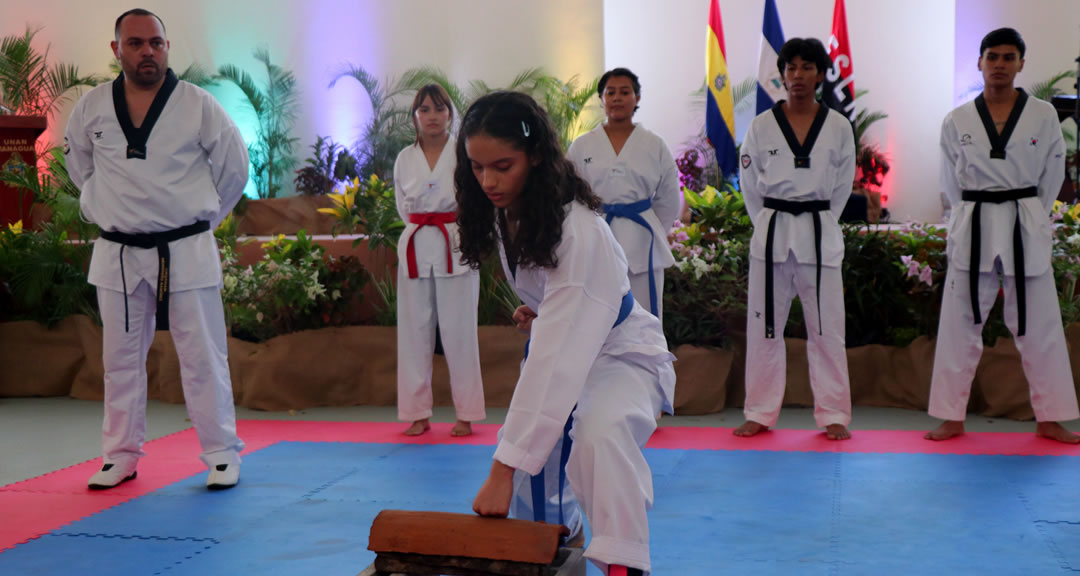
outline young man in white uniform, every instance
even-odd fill
[[[102,238],[95,242],[88,280],[97,287],[103,326],[103,356],[105,372],[104,466],[88,480],[92,489],[105,489],[134,478],[145,438],[146,360],[155,330],[170,330],[177,350],[188,413],[201,441],[202,459],[211,470],[206,483],[210,489],[230,488],[238,482],[242,442],[237,436],[220,286],[222,279],[218,249],[212,231],[240,199],[248,177],[248,151],[236,127],[210,93],[178,79],[168,67],[169,44],[161,19],[145,10],[132,10],[118,17],[112,47],[124,70],[117,80],[89,91],[75,106],[66,130],[66,160],[71,177],[80,190],[83,216],[102,227]]]
[[[816,86],[823,82],[829,59],[819,40],[794,38],[784,44],[777,59],[789,97],[754,119],[741,146],[741,186],[746,207],[753,222],[748,299],[745,423],[733,432],[738,436],[753,436],[776,424],[786,387],[786,358],[783,334],[792,298],[798,294],[803,307],[808,336],[807,348],[811,387],[814,395],[816,424],[833,440],[849,438],[851,403],[845,341],[845,311],[841,270],[845,246],[838,219],[851,193],[855,169],[854,138],[849,120],[814,99]]]
[[[397,379],[399,420],[412,422],[405,435],[419,435],[429,429],[433,403],[431,381],[436,325],[440,327],[457,419],[451,436],[471,435],[471,422],[482,420],[486,417],[478,343],[477,311],[480,285],[479,272],[461,263],[456,218],[457,203],[454,195],[455,140],[448,131],[453,116],[450,98],[441,86],[431,83],[418,91],[414,99],[412,113],[417,140],[398,155],[394,169],[394,183],[397,209],[406,226],[398,244],[397,325],[398,357]]]
[[[981,42],[979,64],[985,82],[982,95],[952,111],[944,120],[941,135],[942,163],[941,182],[953,208],[948,230],[948,267],[937,340],[928,413],[945,421],[925,437],[939,441],[963,434],[971,383],[981,356],[983,320],[994,304],[1002,281],[1005,289],[1004,316],[1021,356],[1036,419],[1036,434],[1067,443],[1080,443],[1080,438],[1059,423],[1080,417],[1051,262],[1053,239],[1049,215],[1064,178],[1065,146],[1060,125],[1054,108],[1014,87],[1015,75],[1023,69],[1025,45],[1019,34],[1009,27],[990,32]]]
[[[632,120],[641,97],[641,87],[637,75],[625,68],[615,68],[602,75],[598,85],[598,94],[604,106],[606,122],[573,141],[567,156],[604,204],[605,217],[628,260],[631,286],[636,300],[645,308],[662,319],[664,270],[675,263],[667,242],[667,234],[679,215],[682,196],[677,167],[671,152],[662,138]]]

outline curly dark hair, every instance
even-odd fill
[[[577,174],[572,163],[566,157],[546,112],[528,95],[516,92],[497,91],[477,99],[464,115],[456,148],[455,190],[458,207],[457,218],[463,262],[476,269],[497,248],[497,209],[483,191],[474,174],[466,149],[466,142],[472,136],[482,133],[511,145],[514,149],[524,151],[530,160],[538,163],[531,167],[518,200],[520,206],[509,217],[516,218],[517,231],[506,247],[508,260],[522,266],[553,267],[557,265],[555,249],[561,240],[563,221],[569,201],[577,201],[599,213],[601,201],[591,190],[587,182]]]

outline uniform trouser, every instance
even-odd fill
[[[642,367],[612,356],[600,355],[589,373],[586,386],[575,410],[570,434],[573,442],[565,473],[571,490],[564,492],[564,520],[573,531],[577,520],[572,510],[574,494],[583,509],[590,526],[592,537],[585,555],[605,573],[610,563],[650,571],[648,511],[653,501],[652,475],[642,449],[656,427],[655,415],[662,409],[663,395],[655,369]],[[548,505],[546,515],[548,522],[558,522],[558,469],[561,445],[557,445],[544,469]],[[516,471],[514,481],[515,492],[511,509],[511,516],[532,520],[530,478],[525,472]]]
[[[202,447],[201,459],[209,467],[224,464],[238,464],[244,443],[237,437],[233,396],[227,356],[227,346],[224,310],[219,288],[211,287],[170,293],[170,331],[179,360],[182,384],[187,410]],[[104,462],[126,465],[143,456],[142,446],[146,435],[147,355],[155,334],[156,295],[152,287],[143,280],[128,297],[129,330],[125,331],[124,296],[122,292],[98,287],[98,298],[103,324],[103,355],[105,374],[105,413],[103,431]]]
[[[1065,339],[1053,272],[1050,268],[1044,274],[1026,277],[1026,335],[1013,339],[1021,355],[1024,373],[1029,384],[1031,402],[1037,421],[1056,422],[1072,420],[1080,416]],[[967,272],[950,265],[946,277],[935,352],[929,410],[931,416],[944,420],[961,421],[965,419],[972,381],[983,350],[982,333],[985,324],[974,324]],[[979,303],[983,320],[987,317],[999,293],[1001,265],[998,259],[995,272],[979,273]],[[1016,306],[1016,277],[1004,275],[1004,318],[1009,329],[1015,336],[1018,322]]]
[[[815,422],[820,428],[833,424],[849,425],[851,415],[851,402],[845,338],[845,312],[841,268],[823,267],[821,281],[821,324],[819,332],[816,285],[816,267],[812,264],[800,264],[791,255],[786,261],[774,263],[774,291],[775,339],[765,339],[765,261],[754,258],[750,258],[750,271],[747,320],[746,398],[744,409],[745,418],[766,426],[775,426],[786,390],[786,352],[783,331],[794,295],[798,295],[802,304],[808,335],[807,351],[810,381],[815,403]]]
[[[473,270],[458,276],[409,278],[403,267],[399,267],[397,293],[397,327],[398,361],[397,371],[398,417],[404,421],[415,421],[431,417],[433,403],[431,383],[436,326],[440,327],[443,349],[449,372],[452,393],[457,419],[471,422],[485,419],[486,415],[479,356],[477,307],[479,298],[479,273]]]
[[[649,273],[647,269],[645,272],[635,274],[631,272],[628,275],[632,292],[636,301],[647,311],[651,311],[651,307],[649,285]],[[664,275],[665,269],[661,267],[655,267],[652,275],[655,280],[655,284],[657,293],[657,315],[662,323],[663,305]]]

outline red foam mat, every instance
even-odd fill
[[[205,467],[198,458],[200,447],[194,431],[189,429],[147,443],[137,479],[105,492],[87,490],[86,481],[100,466],[100,459],[95,459],[24,481],[0,487],[0,552],[95,513],[205,471]],[[1080,446],[1066,445],[1023,433],[973,433],[944,442],[933,442],[922,439],[922,431],[853,431],[853,439],[839,442],[827,440],[822,432],[813,430],[772,430],[751,438],[734,438],[731,428],[685,427],[660,427],[648,443],[648,448],[667,449],[906,453],[1080,456]],[[279,442],[344,442],[426,444],[496,445],[498,426],[493,424],[474,424],[472,436],[461,438],[450,437],[451,424],[433,424],[430,431],[418,437],[406,437],[401,433],[407,425],[400,423],[246,420],[238,422],[238,432],[246,444],[246,454]]]

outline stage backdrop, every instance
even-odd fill
[[[371,110],[359,85],[350,80],[331,90],[326,87],[335,72],[345,62],[363,66],[378,77],[397,76],[414,65],[433,64],[445,69],[457,83],[479,78],[493,85],[505,84],[523,69],[538,65],[565,79],[577,73],[588,78],[619,64],[639,72],[645,87],[639,120],[666,138],[676,154],[703,123],[703,112],[689,104],[703,77],[708,0],[249,0],[226,2],[145,0],[141,5],[160,14],[168,26],[173,67],[181,69],[194,60],[210,68],[231,62],[261,78],[251,52],[256,45],[268,47],[275,62],[296,72],[302,106],[295,133],[301,140],[301,158],[318,133],[351,143],[359,134]],[[1080,45],[1080,3],[1075,0],[846,0],[847,20],[857,88],[871,91],[858,104],[891,115],[870,131],[893,161],[884,190],[895,218],[935,221],[940,218],[937,141],[941,120],[979,77],[975,67],[979,40],[990,28],[1015,25],[1029,42],[1029,61],[1018,81],[1023,85],[1040,81],[1059,71],[1074,68]],[[20,33],[27,22],[44,27],[37,39],[53,43],[50,57],[77,63],[83,72],[108,72],[113,19],[133,4],[119,0],[7,0],[0,19],[0,35]],[[720,0],[731,81],[755,76],[764,0]],[[828,40],[834,0],[776,0],[785,37],[812,36]],[[255,131],[234,86],[212,88],[248,136]],[[45,137],[58,141],[69,110],[65,108]],[[749,111],[737,118],[736,137],[740,142],[750,119]]]

